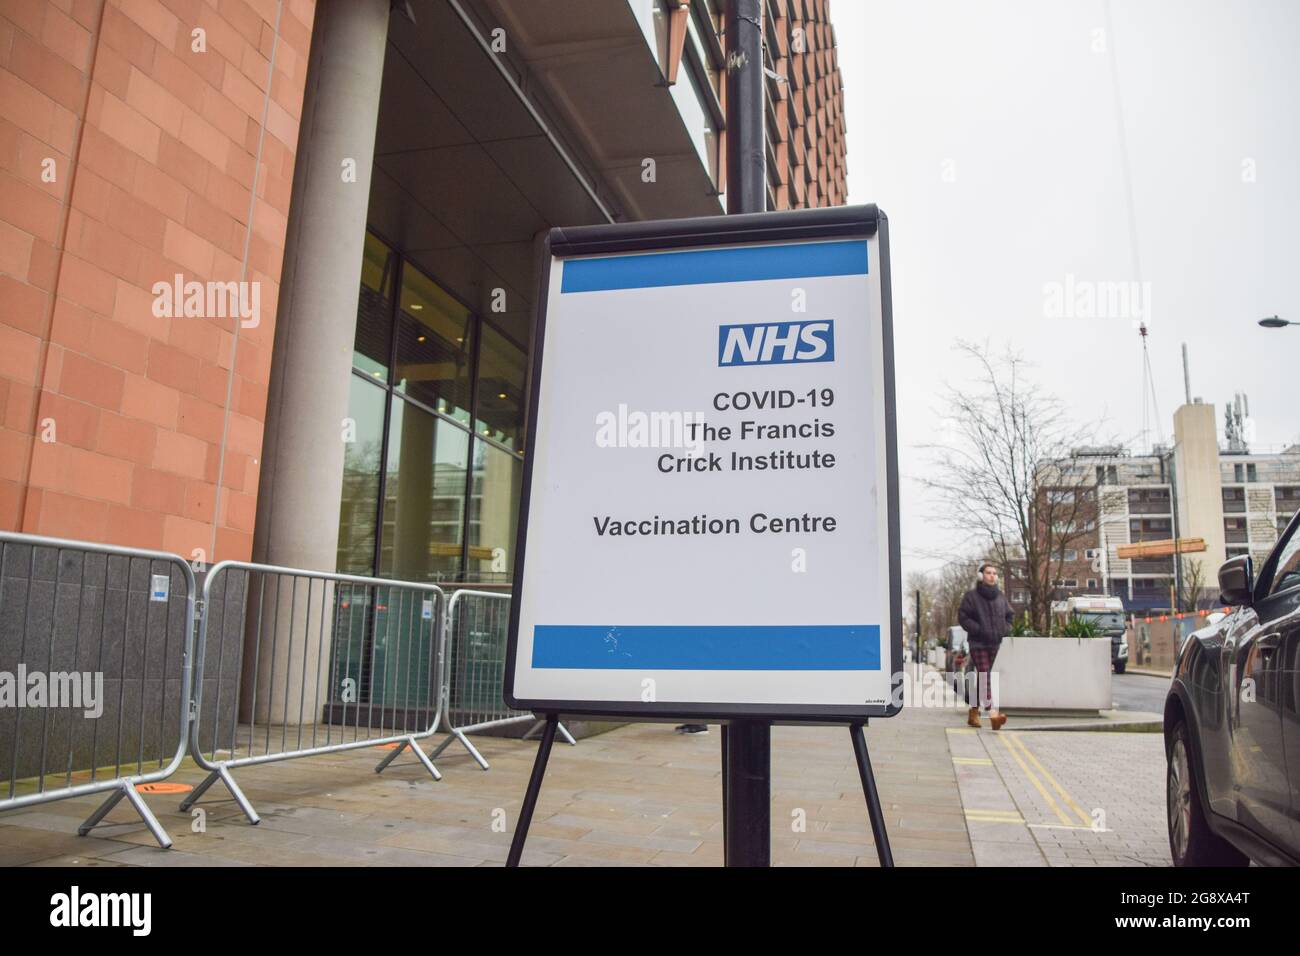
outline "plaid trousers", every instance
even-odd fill
[[[985,644],[972,641],[969,645],[970,659],[975,671],[973,675],[968,670],[968,680],[967,701],[970,706],[978,706],[988,710],[991,705],[991,690],[990,673],[1001,644]],[[971,693],[970,680],[975,680],[975,692]],[[978,703],[973,699],[978,695]]]

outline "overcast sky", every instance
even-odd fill
[[[1222,433],[1223,404],[1237,391],[1247,392],[1260,451],[1300,440],[1297,388],[1300,327],[1266,331],[1255,324],[1265,314],[1300,320],[1300,3],[1295,0],[1111,0],[1111,30],[1102,0],[831,0],[845,90],[850,202],[876,202],[890,217],[905,572],[942,563],[929,553],[951,551],[955,537],[925,515],[933,510],[914,477],[924,470],[927,454],[918,448],[936,428],[939,389],[968,379],[972,370],[951,348],[960,337],[1016,347],[1033,365],[1035,378],[1065,401],[1079,420],[1105,418],[1108,431],[1141,443],[1141,346],[1131,315],[1108,318],[1051,318],[1045,288],[1050,283],[1148,281],[1151,358],[1163,436],[1171,439],[1173,410],[1184,400],[1180,344],[1189,346],[1192,394],[1214,404]],[[1124,116],[1135,228],[1130,230],[1119,116]]]

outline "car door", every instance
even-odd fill
[[[1278,846],[1290,845],[1293,816],[1291,787],[1288,781],[1283,723],[1284,669],[1284,636],[1300,629],[1300,569],[1286,564],[1300,562],[1300,539],[1294,522],[1262,567],[1256,586],[1254,606],[1243,615],[1242,627],[1234,628],[1224,652],[1231,666],[1227,684],[1236,691],[1229,703],[1230,723],[1230,759],[1237,820]]]
[[[1300,859],[1300,522],[1278,549],[1276,565],[1269,583],[1270,600],[1284,605],[1290,609],[1278,622],[1279,646],[1277,672],[1282,728],[1284,759],[1290,795],[1289,815],[1283,839],[1279,841],[1295,858]]]
[[[1290,791],[1290,810],[1287,849],[1295,858],[1300,859],[1300,623],[1287,627],[1282,640],[1282,664],[1281,668],[1283,736],[1286,766]]]

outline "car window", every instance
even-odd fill
[[[1272,582],[1269,591],[1271,595],[1300,585],[1300,533],[1296,530],[1300,525],[1297,525],[1290,535],[1280,547]]]

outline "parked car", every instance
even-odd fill
[[[947,670],[952,676],[954,691],[965,700],[965,673],[969,663],[969,646],[968,637],[963,627],[951,625],[948,629],[948,649],[949,653]]]
[[[1233,609],[1221,619],[1189,635],[1180,648],[1164,713],[1164,734],[1167,759],[1167,818],[1170,846],[1175,866],[1268,864],[1300,866],[1300,533],[1300,513],[1294,516],[1269,555],[1257,569],[1248,555],[1231,558],[1218,571],[1223,603]]]

